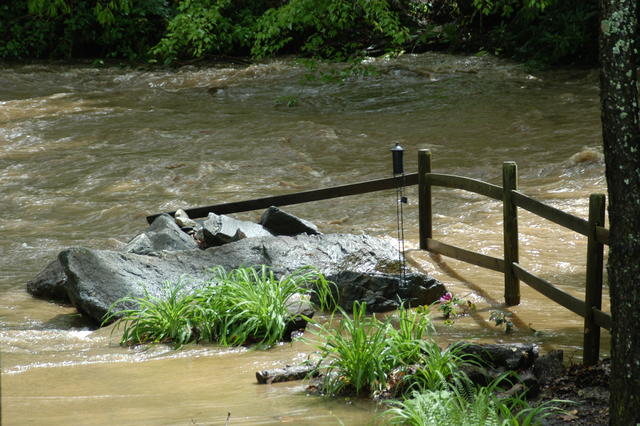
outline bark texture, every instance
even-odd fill
[[[601,97],[604,150],[609,199],[610,235],[610,249],[608,266],[612,319],[612,369],[611,378],[610,421],[612,425],[634,425],[640,422],[640,359],[637,354],[640,349],[640,236],[640,121],[638,105],[638,19],[639,11],[638,0],[601,0],[601,29],[600,49],[601,71]]]

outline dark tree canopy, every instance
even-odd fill
[[[406,0],[113,0],[3,0],[0,4],[0,59],[21,60],[37,58],[112,58],[139,61],[150,60],[170,63],[222,55],[262,57],[282,53],[338,59],[403,50],[411,52],[440,49],[509,56],[536,64],[548,64],[582,62],[595,63],[597,36],[597,0],[444,0],[440,1]]]

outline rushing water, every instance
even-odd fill
[[[518,65],[489,58],[426,54],[374,61],[380,74],[339,83],[304,82],[305,70],[286,60],[248,66],[185,67],[174,71],[37,65],[4,67],[0,76],[0,191],[2,198],[0,257],[0,319],[2,415],[7,424],[224,424],[229,412],[232,424],[362,424],[373,420],[376,407],[364,401],[331,401],[305,396],[301,382],[256,386],[254,371],[303,360],[310,349],[299,342],[261,351],[191,345],[178,351],[162,346],[125,349],[112,342],[107,330],[91,331],[72,308],[33,299],[25,291],[25,283],[62,249],[72,246],[115,249],[145,227],[145,214],[361,181],[390,175],[390,147],[398,141],[406,148],[407,170],[415,171],[418,148],[432,149],[434,171],[466,175],[499,184],[502,161],[518,162],[521,190],[541,201],[586,218],[589,193],[606,191],[601,158],[597,75],[590,71],[572,70],[530,74]],[[522,304],[511,309],[518,329],[509,336],[489,323],[489,311],[500,308],[503,276],[451,260],[441,265],[425,254],[409,251],[408,259],[447,283],[452,292],[479,305],[476,314],[448,326],[438,323],[440,342],[464,339],[537,342],[544,350],[562,348],[575,360],[581,357],[582,319],[522,285]],[[587,239],[525,213],[519,215],[521,264],[576,295],[582,295]],[[500,204],[461,191],[435,190],[434,234],[445,242],[500,257],[502,245]],[[285,208],[318,224],[322,231],[396,236],[395,191],[376,193]],[[417,198],[413,187],[405,213],[406,248],[417,246]],[[259,211],[238,217],[256,219]]]

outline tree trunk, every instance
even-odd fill
[[[638,19],[639,11],[638,0],[601,0],[601,26],[600,49],[601,75],[601,100],[604,150],[609,198],[610,242],[608,269],[612,318],[612,359],[610,417],[612,425],[634,425],[640,422],[640,317],[640,121],[638,103]]]

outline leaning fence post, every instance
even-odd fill
[[[419,187],[418,191],[419,203],[419,247],[423,250],[428,250],[428,239],[432,237],[432,210],[431,187],[428,183],[425,174],[431,172],[431,152],[427,149],[420,149],[418,152],[418,183]]]
[[[591,194],[589,201],[589,227],[587,253],[586,278],[585,298],[586,308],[584,323],[583,363],[586,367],[597,363],[599,358],[600,342],[600,328],[595,322],[593,314],[593,308],[601,309],[602,302],[603,268],[604,246],[596,239],[596,226],[604,226],[605,214],[605,207],[606,199],[604,194]]]
[[[513,202],[512,190],[517,190],[517,166],[515,162],[503,162],[503,209],[504,255],[505,269],[504,273],[505,279],[505,303],[509,306],[520,304],[520,293],[519,282],[511,263],[519,263],[518,244],[517,206]]]

